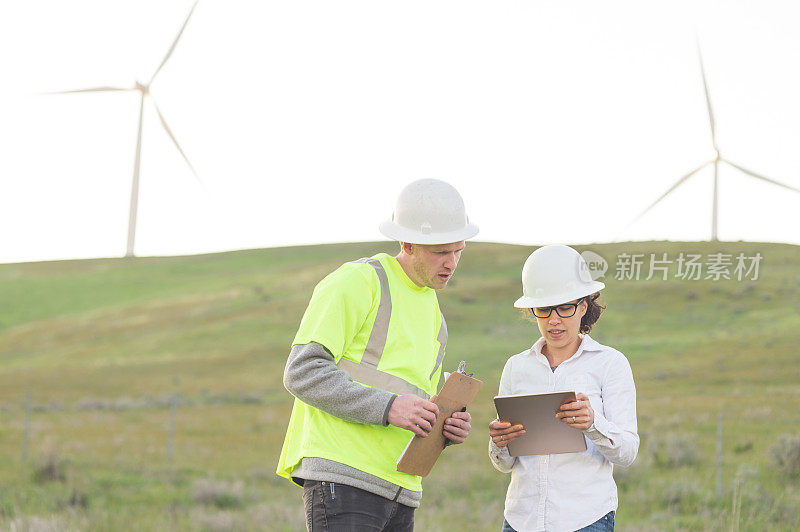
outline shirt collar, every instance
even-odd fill
[[[583,340],[579,349],[579,353],[581,351],[587,352],[602,351],[603,347],[600,343],[590,337],[588,333],[583,335]]]
[[[602,351],[602,345],[593,339],[588,334],[584,334],[580,345],[577,351],[568,360],[575,359],[585,352],[597,352]],[[539,357],[547,363],[547,358],[542,353],[542,349],[545,344],[545,339],[541,337],[532,345],[530,352],[533,356]]]

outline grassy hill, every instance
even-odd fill
[[[0,527],[37,530],[249,529],[302,530],[301,490],[273,475],[291,407],[291,398],[281,385],[282,372],[289,346],[315,283],[343,262],[382,251],[395,253],[395,244],[363,243],[249,251],[190,257],[98,260],[0,265]],[[800,524],[800,484],[773,461],[781,435],[800,433],[800,247],[774,244],[646,242],[586,245],[609,262],[604,300],[608,307],[591,336],[626,353],[636,376],[641,444],[638,460],[629,470],[616,470],[621,502],[616,524],[621,530],[796,529]],[[511,306],[520,291],[520,269],[531,247],[470,243],[449,288],[438,294],[451,332],[444,369],[453,369],[462,358],[485,384],[472,408],[474,432],[464,446],[448,449],[425,484],[425,496],[417,517],[417,530],[498,530],[508,478],[493,469],[486,456],[486,425],[494,416],[492,401],[506,357],[528,348],[539,332]],[[706,264],[715,253],[731,254],[730,279],[709,280],[705,263],[699,281],[676,278],[679,254],[700,254]],[[625,255],[643,254],[640,279],[615,279],[615,268]],[[737,255],[762,256],[758,272],[737,280],[734,270]],[[723,413],[722,496],[716,494],[717,419]],[[651,253],[658,259],[672,260],[667,280],[647,277]],[[27,458],[24,462],[26,392],[31,398]]]

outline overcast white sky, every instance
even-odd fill
[[[682,175],[713,156],[695,41],[701,41],[723,157],[800,189],[800,7],[794,2],[710,2],[352,1],[200,1],[174,53],[152,86],[152,95],[201,178],[199,184],[160,125],[150,102],[145,107],[136,253],[143,256],[315,243],[382,239],[376,225],[391,215],[394,199],[404,184],[425,176],[451,181],[463,194],[471,219],[481,226],[478,240],[532,244],[605,242],[614,239],[709,239],[713,171],[703,170],[629,230],[624,227]],[[146,82],[162,60],[194,1],[30,1],[0,4],[0,262],[124,255],[138,113],[137,93],[36,94],[42,92]],[[800,243],[800,195],[753,179],[721,165],[719,238]]]

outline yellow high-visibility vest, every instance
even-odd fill
[[[333,355],[338,367],[348,372],[355,381],[400,395],[413,393],[427,399],[434,394],[439,380],[448,331],[433,289],[417,286],[405,273],[396,259],[386,254],[379,254],[373,257],[345,264],[317,284],[292,346],[316,342],[325,346]],[[421,477],[396,471],[396,461],[413,435],[410,431],[392,426],[369,425],[345,421],[295,399],[292,413],[277,470],[278,474],[288,478],[304,457],[317,457],[339,462],[410,490],[421,491]]]

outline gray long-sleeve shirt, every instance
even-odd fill
[[[353,381],[349,374],[336,366],[333,357],[323,345],[313,342],[308,344],[294,346],[290,353],[284,373],[284,384],[288,391],[309,405],[345,420],[359,423],[388,425],[388,415],[389,409],[396,395],[378,388],[364,386]]]

